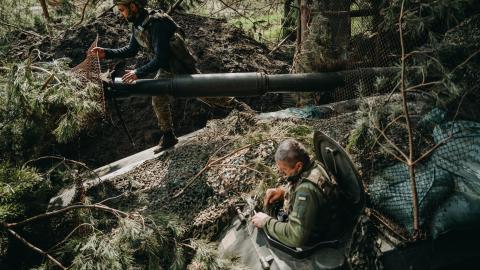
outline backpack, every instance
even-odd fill
[[[187,74],[198,73],[197,69],[195,68],[197,60],[193,55],[185,41],[185,34],[182,28],[167,14],[163,12],[155,10],[148,10],[148,17],[139,26],[135,27],[134,36],[139,45],[147,49],[151,52],[154,52],[150,42],[150,38],[148,29],[150,24],[153,20],[160,20],[169,23],[174,31],[169,41],[171,54],[170,65],[172,73],[181,74]]]

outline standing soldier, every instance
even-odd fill
[[[132,29],[132,35],[128,46],[116,49],[110,49],[98,47],[93,48],[91,53],[96,53],[100,59],[126,58],[135,56],[141,47],[145,49],[151,56],[151,60],[145,65],[133,70],[126,70],[122,79],[124,83],[133,83],[140,78],[145,78],[156,71],[155,79],[171,76],[177,74],[193,74],[198,72],[195,66],[195,60],[185,43],[183,31],[171,17],[164,13],[157,11],[145,9],[148,0],[115,0],[118,9],[121,14],[128,22],[133,24]],[[172,115],[170,109],[170,97],[166,96],[156,96],[152,98],[152,105],[158,120],[158,124],[162,135],[156,153],[175,145],[178,141],[173,131]],[[201,100],[209,104],[230,108],[235,108],[241,110],[251,110],[249,106],[233,98],[226,97],[222,98],[201,98]]]

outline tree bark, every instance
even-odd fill
[[[300,9],[297,30],[297,48],[293,66],[293,71],[298,73],[305,72],[323,72],[340,70],[345,68],[348,58],[348,49],[351,33],[351,23],[349,15],[351,0],[338,0],[334,1],[324,0],[297,0]],[[311,94],[306,95],[300,94],[295,97],[297,100],[297,106],[301,106],[320,102],[321,97],[317,95],[312,96]]]
[[[50,21],[51,20],[50,17],[48,10],[48,8],[47,4],[45,0],[40,0],[40,3],[43,11],[44,17],[45,17],[47,21]]]

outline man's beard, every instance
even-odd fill
[[[134,23],[136,19],[137,15],[136,17],[136,14],[131,14],[129,11],[129,14],[126,19],[129,23]]]

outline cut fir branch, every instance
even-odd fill
[[[56,265],[62,269],[68,269],[64,265],[48,253],[37,247],[21,236],[14,230],[14,228],[23,226],[30,223],[37,221],[41,219],[50,218],[73,210],[82,209],[94,209],[110,213],[119,218],[121,217],[125,218],[130,216],[129,214],[119,210],[104,205],[98,204],[94,204],[92,205],[74,205],[62,208],[58,210],[49,212],[31,217],[21,221],[13,223],[8,223],[4,222],[0,224],[0,228],[7,231],[14,237],[31,249],[40,254],[45,256]]]

